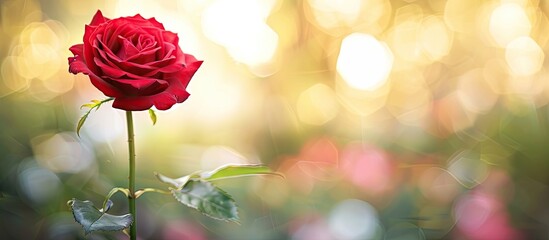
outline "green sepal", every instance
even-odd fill
[[[90,112],[88,112],[79,119],[76,130],[78,136],[79,136],[79,132],[81,128],[86,120],[89,113]]]
[[[91,112],[93,109],[98,110],[100,106],[104,103],[114,100],[114,98],[106,98],[108,99],[100,100],[91,100],[91,103],[88,103],[84,104],[80,107],[81,109],[85,107],[90,109],[79,119],[76,130],[78,136],[79,136],[79,132],[82,127],[84,124],[88,116]]]
[[[151,120],[154,126],[156,124],[157,118],[155,111],[152,109],[148,109],[148,112]]]

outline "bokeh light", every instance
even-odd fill
[[[359,145],[350,146],[343,152],[342,159],[342,170],[344,171],[344,175],[348,177],[350,181],[360,187],[364,191],[373,194],[381,194],[389,189],[394,177],[395,167],[387,153],[383,152],[383,150],[370,147],[366,147]]]
[[[54,172],[76,173],[90,168],[93,163],[94,155],[90,148],[76,138],[73,133],[60,133],[52,136],[50,135],[44,135],[38,136],[33,139],[32,138],[34,154],[38,163]]]
[[[318,216],[311,214],[311,216],[305,216],[301,218],[303,219],[298,219],[294,220],[293,224],[298,226],[293,227],[296,229],[292,231],[291,240],[304,240],[311,239],[328,240],[334,238],[333,234],[329,231],[328,224],[324,219]]]
[[[334,236],[338,239],[350,240],[367,239],[372,239],[379,238],[381,228],[375,208],[366,202],[354,199],[349,199],[337,204],[330,214],[329,223],[329,227]]]
[[[511,72],[519,76],[525,76],[532,75],[538,72],[541,68],[543,64],[544,58],[544,54],[542,50],[535,41],[528,37],[521,37],[513,40],[506,46],[505,57],[506,60],[509,65]]]
[[[503,2],[494,9],[490,17],[489,31],[493,38],[499,46],[506,47],[510,42],[519,37],[529,36],[532,28],[532,25],[523,7],[516,3],[510,2]]]
[[[21,163],[18,178],[21,189],[26,198],[37,204],[44,204],[53,199],[57,199],[58,195],[61,191],[61,183],[59,178],[54,173],[35,164],[31,161],[26,161]]]
[[[202,25],[205,35],[214,42],[225,47],[230,55],[237,61],[253,66],[268,63],[274,55],[278,45],[278,35],[269,27],[265,21],[276,0],[268,1],[261,1],[239,0],[235,1],[219,0],[212,3],[204,12],[202,18]]]
[[[363,3],[359,0],[347,0],[342,4],[337,2],[324,0],[309,0],[308,3],[312,7],[313,11],[312,11],[316,21],[324,28],[328,29],[340,26],[351,25],[358,19],[362,5]]]
[[[303,92],[298,99],[297,106],[297,111],[299,119],[303,122],[314,125],[323,125],[337,116],[339,106],[337,101],[336,96],[333,90],[327,86],[322,84],[316,84]]]
[[[488,174],[488,168],[487,164],[482,161],[479,154],[469,150],[465,150],[458,153],[453,157],[449,164],[448,170],[460,183],[469,188],[471,188],[483,182]]]
[[[359,33],[353,33],[343,39],[337,62],[337,71],[350,86],[362,90],[374,90],[385,82],[391,70],[393,62],[393,56],[390,49],[383,43],[374,38],[373,36]]]

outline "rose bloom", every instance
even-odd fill
[[[110,19],[104,17],[98,9],[90,24],[86,26],[82,44],[73,45],[70,49],[74,56],[69,58],[69,71],[74,74],[81,73],[88,75],[93,85],[107,96],[114,98],[113,107],[120,109],[131,111],[147,110],[153,106],[160,110],[170,109],[174,104],[184,102],[191,95],[185,90],[192,77],[202,63],[193,56],[182,51],[178,44],[179,40],[177,34],[165,30],[164,26],[153,18],[146,19],[139,15]]]

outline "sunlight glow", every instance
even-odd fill
[[[403,71],[394,74],[395,79],[392,83],[391,88],[386,105],[387,110],[400,122],[404,124],[411,125],[421,126],[429,115],[433,98],[429,89],[421,72],[417,71]]]
[[[498,99],[498,95],[494,92],[488,82],[484,77],[481,69],[473,69],[458,77],[457,94],[458,99],[460,102],[468,111],[482,113],[489,112],[496,103]]]
[[[347,84],[356,89],[373,91],[383,85],[390,73],[393,63],[393,55],[391,51],[385,43],[379,41],[371,35],[359,33],[353,33],[345,38],[342,43],[339,55],[337,61],[337,70]]]
[[[59,95],[67,92],[73,88],[73,79],[64,77],[66,70],[65,66],[66,62],[66,56],[62,53],[65,49],[68,39],[69,32],[61,22],[53,20],[46,20],[42,22],[33,22],[23,27],[19,36],[12,41],[12,46],[1,63],[0,82],[0,95],[8,94],[12,92],[23,90],[27,90],[34,93],[33,97],[40,101],[47,101]]]
[[[523,8],[519,5],[515,3],[504,3],[495,8],[490,18],[489,30],[491,35],[495,41],[499,46],[504,47],[514,39],[518,37],[525,36],[529,35],[532,27],[529,19]]]
[[[268,63],[273,57],[278,46],[278,35],[265,21],[274,5],[275,1],[265,1],[243,0],[232,1],[226,0],[218,0],[210,5],[204,12],[202,19],[202,25],[205,35],[214,42],[225,47],[230,55],[236,60],[245,64],[253,66]]]
[[[508,44],[506,48],[505,54],[505,58],[511,70],[515,75],[522,76],[528,76],[537,73],[542,67],[544,59],[544,52],[536,42],[532,39],[528,37],[519,37]]]
[[[420,32],[418,37],[424,52],[430,59],[431,61],[435,61],[440,59],[448,54],[451,48],[452,44],[453,36],[451,31],[447,27],[444,22],[442,18],[434,16],[429,16],[424,19],[421,24]]]
[[[94,154],[88,147],[81,143],[81,141],[76,139],[74,134],[66,132],[53,135],[43,135],[36,137],[32,140],[33,148],[37,162],[44,167],[54,172],[75,173],[86,170],[93,164]]]
[[[235,150],[231,148],[224,146],[211,146],[203,152],[200,161],[202,169],[207,170],[212,170],[224,165],[229,164],[243,164],[247,163],[247,159]]]
[[[308,1],[312,8],[315,19],[322,27],[327,28],[331,28],[339,26],[341,21],[344,25],[349,25],[355,22],[359,16],[360,11],[361,7],[363,1],[357,0],[334,1],[328,0],[310,0]]]
[[[477,0],[447,0],[444,9],[444,20],[451,30],[459,32],[466,32],[470,30],[471,26],[475,26],[476,22],[475,22],[478,12],[478,6],[481,2]]]
[[[316,84],[301,93],[298,100],[297,105],[297,112],[299,119],[303,122],[314,125],[322,125],[336,117],[338,112],[338,105],[334,91],[329,87],[323,84]]]
[[[369,33],[376,34],[383,32],[389,23],[391,18],[391,14],[386,14],[391,12],[391,5],[390,1],[378,0],[370,0],[366,1],[358,0],[343,0],[339,1],[327,0],[308,0],[306,6],[309,8],[304,9],[308,20],[326,33],[335,36],[342,36],[348,33],[347,28],[353,28],[357,27]]]

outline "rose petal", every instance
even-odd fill
[[[175,54],[177,59],[177,63],[181,64],[185,66],[187,65],[186,56],[181,49],[181,48],[178,47],[176,50]]]
[[[133,15],[135,16],[128,18],[135,21],[139,21],[142,22],[140,21],[145,22],[147,22],[145,18],[144,18],[139,14],[135,14],[137,15]]]
[[[192,64],[196,62],[201,62],[200,64],[204,61],[198,61],[193,55],[189,54],[184,54],[184,57],[186,65]]]
[[[117,63],[117,65],[126,70],[135,74],[139,74],[139,75],[148,73],[150,71],[157,69],[157,67],[149,66],[145,64],[141,64],[137,62],[132,62],[131,60],[135,61],[135,59],[128,59],[128,60]],[[146,56],[146,54],[142,55],[143,54],[137,54],[141,56]]]
[[[154,105],[158,110],[166,110],[172,107],[174,104],[184,102],[190,95],[184,88],[180,81],[175,80],[170,86],[161,93],[149,96],[133,97],[124,97],[116,98],[114,104],[113,102],[113,107],[125,110],[133,111],[137,111],[146,110],[150,108]]]
[[[147,63],[152,62],[156,60],[156,52],[161,51],[161,47],[159,46],[149,50],[141,51],[137,54],[131,56],[124,60],[124,62],[132,63],[132,65],[136,65],[143,66],[142,68],[145,68],[152,69],[151,67],[147,65]]]
[[[163,91],[167,88],[169,84],[164,80],[155,79],[149,78],[141,78],[137,79],[111,79],[110,82],[119,89],[127,94],[125,95],[140,96],[147,96],[159,93],[159,92]]]
[[[161,93],[153,96],[153,103],[158,110],[166,110],[170,108],[175,104],[179,101],[177,101],[177,97],[169,92],[163,92]],[[187,93],[187,95],[185,98],[186,100],[190,94]]]
[[[150,78],[152,78],[157,79],[153,77],[155,74],[148,73],[145,75],[137,75],[133,73],[127,72],[117,67],[114,67],[107,63],[102,62],[99,58],[94,58],[94,62],[101,70],[104,76],[101,77],[108,78],[117,79],[119,78],[138,79],[145,77]]]
[[[84,62],[80,60],[79,61],[79,57],[70,57],[68,58],[69,62],[69,72],[73,74],[84,73],[84,74],[88,74],[91,72]]]
[[[97,10],[97,11],[93,17],[91,22],[90,25],[92,26],[96,26],[101,24],[102,23],[109,21],[111,19],[106,18],[103,16],[101,11],[99,10]]]
[[[174,44],[172,45],[178,46],[179,44],[179,38],[177,34],[169,31],[162,31],[162,36],[164,41],[167,42]]]
[[[188,67],[183,70],[173,74],[166,75],[166,79],[170,84],[168,88],[163,92],[172,94],[176,98],[176,103],[180,103],[186,100],[190,95],[187,91],[186,88],[190,81],[193,76],[202,63],[202,61],[198,61],[191,63]],[[166,101],[158,100],[159,104],[172,102],[167,100]],[[163,110],[156,104],[157,101],[155,97],[155,105],[159,110]]]
[[[122,70],[121,69],[112,67],[102,62],[101,61],[98,57],[94,58],[94,62],[101,70],[106,76],[113,78],[119,78],[127,74],[127,73]]]
[[[154,75],[160,72],[165,73],[171,73],[180,71],[184,69],[184,66],[180,64],[170,64],[163,67],[159,68],[148,73],[150,75]]]
[[[129,87],[131,87],[137,90],[142,90],[147,88],[155,84],[161,85],[164,86],[168,86],[167,82],[163,80],[153,79],[142,78],[138,79],[117,79],[113,82],[120,83]]]
[[[177,104],[178,103],[180,103],[186,100],[190,95],[185,88],[186,88],[185,84],[183,84],[183,81],[178,80],[180,79],[174,79],[171,83],[169,87],[170,88],[167,88],[165,92],[168,92],[175,96]]]
[[[157,42],[156,41],[152,35],[146,34],[139,36],[137,42],[136,47],[142,51],[151,49],[156,47],[157,46]]]
[[[72,74],[82,73],[89,76],[90,80],[92,84],[106,95],[111,97],[115,97],[121,95],[114,87],[107,83],[102,79],[100,78],[90,70],[87,64],[85,63],[81,54],[83,51],[83,44],[78,44],[68,48],[74,55],[74,57],[69,57],[69,72],[74,73]]]
[[[69,68],[69,72],[74,74],[81,73],[89,74],[90,70],[82,59],[83,48],[83,44],[76,44],[78,45],[74,45],[68,49],[74,54],[74,57],[70,57],[68,58]]]
[[[91,43],[93,35],[94,34],[96,29],[97,29],[97,26],[95,26],[85,25],[85,30],[83,40],[84,43]]]
[[[128,111],[140,111],[150,109],[153,105],[152,98],[150,97],[133,97],[123,96],[125,97],[121,97],[115,98],[112,107]]]
[[[118,37],[120,37],[122,42],[123,42],[123,46],[120,52],[122,53],[121,56],[119,55],[121,59],[125,59],[129,57],[129,56],[133,56],[139,53],[139,50],[134,46],[132,42],[131,42],[127,39],[120,36]]]
[[[162,34],[163,31],[156,28],[152,28],[142,27],[143,30],[147,32],[148,35],[152,36],[152,37],[158,44],[156,45],[163,47],[165,42],[164,38]],[[159,59],[163,57],[161,56],[165,56],[165,49],[160,49],[162,50],[157,53],[157,59]]]
[[[103,51],[94,45],[94,48],[95,56],[101,59],[101,61],[111,67],[116,68],[121,68],[115,63],[122,61],[119,57],[111,53],[109,55],[104,51]]]
[[[104,57],[108,56],[109,57],[115,62],[119,63],[124,62],[131,61],[135,61],[135,59],[140,59],[140,61],[148,62],[156,60],[154,58],[155,52],[160,50],[161,48],[160,46],[144,51],[139,51],[139,53],[129,57],[125,59],[121,58],[119,55],[114,53],[111,47],[107,46],[103,40],[101,39],[102,35],[97,35],[95,40],[92,44],[94,48],[98,49],[98,52],[103,52],[107,55],[102,57]]]
[[[157,59],[163,59],[168,58],[173,56],[176,51],[177,47],[172,44],[167,42],[163,42],[163,51],[161,52],[162,51],[157,52]],[[176,55],[175,57],[177,57]]]
[[[165,29],[163,24],[159,22],[153,17],[153,18],[148,19],[148,23],[149,21],[153,26],[163,30]]]
[[[119,97],[124,95],[124,94],[120,92],[120,91],[110,84],[106,82],[105,81],[105,80],[92,73],[89,76],[91,83],[99,90],[104,94],[109,97]]]
[[[92,45],[95,40],[90,38],[96,35],[95,32],[96,27],[92,27],[87,25],[85,27],[86,29],[84,35],[84,45],[83,49],[84,49],[83,53],[83,57],[85,60],[85,62],[93,62],[93,56],[94,58],[93,51],[93,45]],[[97,70],[95,66],[88,66],[92,71],[97,72]]]
[[[155,75],[160,72],[174,72],[182,69],[183,67],[180,65],[172,66],[168,64],[165,64],[169,67],[164,68],[160,68],[153,65],[141,64],[133,62],[129,62],[121,59],[116,55],[111,52],[107,49],[107,51],[102,51],[97,47],[97,52],[101,57],[103,61],[94,59],[94,61],[101,69],[105,66],[109,67],[114,69],[107,69],[107,71],[115,69],[119,69],[126,73],[130,77],[134,78],[145,77],[151,77]],[[110,72],[105,74],[109,75],[113,73]],[[113,76],[120,77],[115,75]]]
[[[173,64],[175,64],[176,57],[175,56],[171,56],[166,58],[158,60],[144,64],[142,65],[146,65],[152,67],[157,68],[168,65]]]
[[[187,66],[181,75],[182,84],[183,84],[185,88],[187,87],[191,79],[199,68],[202,65],[203,61],[195,61],[197,62],[193,62],[188,65]]]
[[[93,44],[92,45],[97,57],[101,57],[102,61],[106,63],[115,68],[120,68],[120,66],[116,63],[122,62],[123,60],[104,45],[101,40],[97,39],[93,42]]]
[[[163,30],[165,29],[163,25],[164,24],[159,23],[154,17],[149,19],[146,19],[139,14],[136,14],[136,15],[132,17],[128,17],[127,19],[137,23],[135,24],[144,27],[149,27],[157,28]]]
[[[92,45],[94,49],[96,49],[98,53],[105,53],[105,56],[101,56],[106,58],[107,56],[113,60],[119,62],[124,61],[117,55],[105,44],[101,38],[102,35],[98,34],[100,35],[97,35],[95,41],[93,41]]]
[[[122,21],[119,23],[114,22],[114,20],[110,22],[110,24],[105,28],[110,29],[114,28],[114,29],[110,35],[105,34],[103,37],[102,42],[106,44],[106,46],[111,46],[115,44],[119,40],[118,36],[122,36],[128,39],[132,39],[134,36],[138,36],[143,33],[141,32],[140,32],[138,28],[133,27],[128,21]]]
[[[122,59],[117,55],[112,52],[109,48],[105,47],[104,43],[99,39],[96,40],[93,45],[98,52],[101,56],[103,58],[109,62],[115,65],[111,67],[117,67],[123,70],[134,74],[141,75],[148,73],[150,71],[157,69],[156,67],[144,65],[139,63],[131,62],[133,60],[134,62],[136,58],[144,58],[144,60],[148,60],[145,58],[152,58],[146,55],[153,55],[154,52],[159,50],[160,47],[139,53],[126,59]]]

